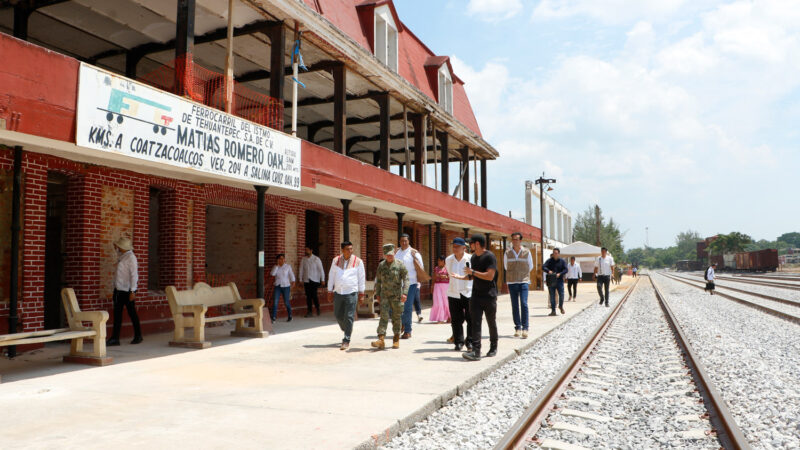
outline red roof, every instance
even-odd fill
[[[453,116],[478,135],[482,136],[465,90],[463,81],[456,76],[450,64],[449,57],[436,55],[404,24],[400,21],[391,0],[304,0],[307,5],[316,11],[357,42],[368,51],[372,53],[374,7],[389,6],[398,28],[399,41],[398,70],[399,74],[431,99],[437,101],[438,82],[429,78],[425,67],[438,69],[443,63],[447,64],[453,79]]]

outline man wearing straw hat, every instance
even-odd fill
[[[138,264],[137,259],[133,252],[131,238],[121,237],[114,242],[115,251],[119,255],[114,279],[113,303],[114,307],[113,324],[113,334],[107,341],[106,346],[120,346],[119,338],[121,329],[123,308],[127,308],[134,330],[134,338],[130,344],[139,344],[142,340],[141,327],[134,303],[136,295],[138,282]]]

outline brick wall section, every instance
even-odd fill
[[[23,160],[24,182],[22,251],[23,257],[20,312],[22,326],[25,331],[44,328],[44,250],[48,172],[59,172],[69,176],[65,272],[67,284],[75,289],[82,309],[112,311],[110,277],[102,277],[103,259],[113,256],[111,242],[121,233],[131,233],[139,265],[139,291],[137,306],[145,333],[172,330],[171,317],[163,290],[148,291],[149,188],[161,189],[161,236],[160,275],[162,287],[175,284],[180,290],[190,287],[193,282],[208,281],[206,271],[206,205],[213,205],[256,211],[256,196],[254,191],[218,185],[197,185],[177,180],[80,163],[46,155],[25,152]],[[338,254],[342,220],[341,209],[274,195],[266,195],[265,221],[266,269],[265,282],[267,303],[271,304],[273,280],[268,273],[277,253],[285,253],[290,243],[297,262],[302,258],[305,233],[305,211],[309,209],[320,213],[328,246],[325,265],[326,275],[332,257]],[[375,262],[382,258],[381,247],[395,232],[398,223],[393,219],[353,211],[350,224],[359,226],[361,246],[360,256],[365,262],[369,252]],[[415,248],[427,249],[427,225],[409,224],[414,227]],[[296,315],[305,313],[305,299],[302,289],[293,288],[291,303]],[[254,273],[241,281],[240,291],[247,296],[255,296]],[[105,213],[112,223],[103,223],[104,212],[103,195],[114,197],[105,206],[117,205],[126,212]],[[0,170],[10,170],[13,153],[9,150],[0,150]],[[377,228],[377,243],[370,248],[367,244],[368,225]],[[8,313],[7,304],[0,303],[0,327],[6,326]],[[286,215],[297,216],[294,231],[287,236]],[[126,315],[122,335],[130,335],[132,331]],[[132,205],[118,205],[120,196],[128,198],[132,196]],[[323,309],[329,310],[333,307],[322,294]],[[424,299],[430,296],[429,286],[423,286]],[[281,307],[278,314],[285,317],[285,310]],[[300,268],[293,264],[296,274]]]

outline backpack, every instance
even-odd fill
[[[707,268],[704,274],[704,280],[708,281],[708,272],[709,268]]]

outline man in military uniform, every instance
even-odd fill
[[[385,259],[378,265],[376,278],[374,287],[375,297],[380,303],[380,318],[377,330],[378,340],[371,343],[371,346],[380,349],[385,349],[384,339],[391,310],[391,316],[393,332],[393,349],[399,348],[403,308],[403,304],[406,300],[410,283],[408,271],[403,263],[395,259],[395,248],[393,244],[384,244],[383,251]]]

